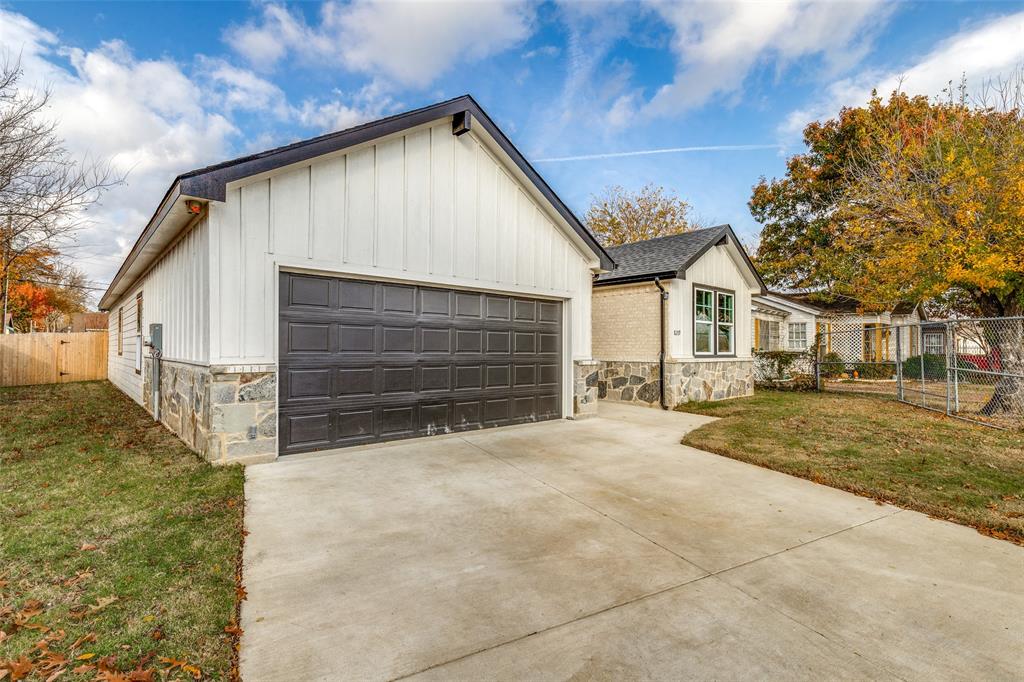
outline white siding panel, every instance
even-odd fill
[[[499,281],[497,262],[497,197],[497,165],[490,160],[481,148],[477,153],[482,156],[477,165],[477,212],[479,247],[477,274],[478,279],[485,281]]]
[[[546,289],[551,289],[550,257],[551,239],[554,228],[544,217],[541,212],[537,210],[534,234],[534,246],[535,278],[534,285],[539,288]]]
[[[478,192],[477,163],[479,152],[477,143],[468,134],[455,139],[455,250],[454,275],[472,280],[477,277],[478,245]]]
[[[517,239],[516,256],[517,272],[516,283],[521,286],[534,287],[534,254],[536,217],[537,208],[521,189],[517,193]]]
[[[241,356],[241,313],[243,306],[242,290],[243,254],[243,242],[241,232],[241,190],[234,190],[227,193],[226,202],[223,208],[219,228],[219,261],[216,266],[219,280],[220,303],[216,320],[220,343],[220,357],[236,358]]]
[[[405,213],[405,176],[404,159],[405,151],[404,138],[400,137],[377,146],[376,170],[377,171],[376,192],[377,240],[375,265],[379,267],[394,270],[404,269]]]
[[[453,275],[453,266],[455,235],[455,205],[454,201],[455,185],[455,140],[447,126],[435,126],[431,132],[431,274],[447,277]]]
[[[518,189],[514,181],[504,171],[499,171],[498,178],[498,202],[496,227],[498,232],[498,281],[507,284],[514,284],[516,280],[516,245],[517,241],[516,226],[516,204]]]
[[[310,203],[310,170],[308,166],[273,176],[270,181],[272,252],[280,255],[309,257]],[[243,209],[243,220],[248,224],[249,217]]]
[[[254,183],[241,189],[241,220],[244,227],[244,238],[242,246],[242,292],[241,357],[259,356],[267,351],[263,315],[265,307],[270,303],[268,287],[262,269],[265,258],[265,247],[270,237],[270,216],[273,216],[275,242],[284,242],[292,229],[306,234],[300,227],[307,214],[299,209],[293,218],[288,215],[284,199],[290,197],[308,208],[306,174],[291,173],[283,177],[282,182],[276,179]],[[304,242],[292,247],[297,251],[304,249],[305,240],[296,240]],[[292,218],[298,222],[289,223]]]
[[[342,257],[342,240],[344,227],[345,187],[345,156],[323,160],[311,166],[311,215],[313,239],[312,257],[338,262]]]
[[[374,248],[376,224],[375,215],[376,208],[375,197],[375,147],[369,147],[349,153],[346,169],[347,173],[346,198],[347,203],[344,262],[360,265],[374,265]]]
[[[405,179],[406,196],[405,207],[406,232],[405,237],[405,264],[407,269],[414,272],[430,272],[432,243],[430,239],[431,217],[431,131],[426,129],[411,133],[406,140]]]

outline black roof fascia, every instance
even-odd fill
[[[181,194],[222,202],[226,199],[226,185],[231,182],[324,155],[431,122],[443,117],[469,114],[478,121],[544,197],[599,257],[601,269],[614,270],[614,261],[591,233],[562,201],[469,94],[450,100],[315,138],[188,172],[179,176],[176,181],[181,183]]]
[[[678,276],[678,271],[666,271],[661,273],[647,273],[630,275],[615,279],[608,279],[594,280],[592,284],[595,287],[601,287],[611,285],[615,285],[648,281],[653,281],[656,279],[672,279]]]

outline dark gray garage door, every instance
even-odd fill
[[[549,419],[561,417],[561,302],[456,290],[284,273],[280,277],[280,324],[279,441],[282,454]]]

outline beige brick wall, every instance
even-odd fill
[[[659,335],[660,330],[659,291],[652,283],[594,288],[592,296],[592,329],[593,359],[603,361],[656,361],[660,350]]]

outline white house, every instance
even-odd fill
[[[595,277],[593,301],[593,358],[600,363],[597,379],[600,398],[668,407],[691,400],[710,400],[749,395],[753,393],[753,362],[750,344],[752,323],[751,298],[766,291],[760,277],[730,226],[725,225],[609,248],[617,269]]]
[[[284,454],[452,431],[572,416],[595,409],[596,387],[585,380],[594,370],[591,348],[591,281],[594,274],[611,270],[614,262],[473,99],[465,96],[368,124],[182,174],[175,179],[102,298],[100,307],[111,312],[109,377],[113,383],[153,413],[189,445],[213,461],[262,461]]]
[[[752,298],[754,322],[752,343],[755,350],[779,350],[802,351],[812,348],[816,337],[820,334],[822,354],[833,354],[848,363],[865,362],[893,363],[897,358],[895,329],[899,327],[900,357],[905,358],[918,353],[921,341],[921,322],[927,319],[920,304],[900,303],[887,310],[869,312],[858,301],[842,298],[829,301],[803,294],[790,294],[770,291]],[[930,342],[936,347],[942,347],[941,335],[925,331],[924,340],[926,348]]]

